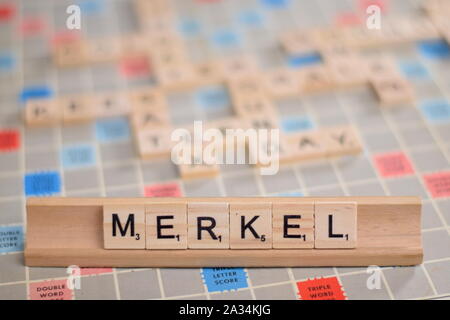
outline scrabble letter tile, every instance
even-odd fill
[[[270,96],[274,98],[282,98],[294,96],[299,94],[300,86],[300,81],[298,76],[296,72],[292,70],[286,68],[282,68],[271,71],[264,75],[264,79],[267,91],[268,91]]]
[[[332,76],[328,71],[325,66],[321,65],[316,66],[311,66],[304,68],[299,71],[300,81],[300,93],[313,93],[320,92],[332,89],[336,86],[335,81]]]
[[[95,63],[114,62],[119,58],[120,54],[120,42],[118,38],[107,38],[105,39],[97,39],[94,41],[88,41],[86,44],[86,60],[91,63]]]
[[[355,128],[351,126],[341,126],[337,127],[329,128],[323,130],[324,141],[326,150],[326,154],[330,157],[341,156],[360,153],[362,150],[362,145],[359,138]]]
[[[229,249],[229,207],[228,203],[188,203],[188,249]]]
[[[316,51],[317,47],[317,42],[314,38],[311,32],[302,32],[297,30],[295,31],[291,31],[282,35],[281,40],[281,44],[284,50],[290,55],[298,55],[307,54]]]
[[[103,209],[104,249],[145,249],[145,206],[141,205],[105,205]]]
[[[196,75],[197,80],[200,86],[201,85],[208,85],[221,82],[222,77],[220,73],[220,69],[218,67],[217,63],[211,62],[207,62],[197,65],[196,64],[194,68]]]
[[[227,85],[231,96],[234,103],[242,97],[250,98],[259,97],[265,96],[266,91],[264,85],[261,81],[261,75],[257,74],[257,75],[246,76],[241,78],[234,79],[227,81]]]
[[[146,249],[187,249],[187,205],[184,203],[154,203],[146,206]]]
[[[302,161],[317,160],[325,157],[326,155],[322,133],[318,131],[311,131],[307,132],[302,132],[288,135],[286,139],[286,143],[287,147],[290,151],[292,161]]]
[[[174,90],[178,90],[189,89],[197,85],[197,80],[195,70],[192,64],[184,63],[178,63],[171,65],[162,65],[155,67],[157,76],[158,82],[161,86],[169,91]]]
[[[327,63],[327,67],[329,71],[336,83],[337,87],[344,87],[357,86],[368,82],[368,77],[365,71],[364,66],[360,59],[356,58],[342,58],[340,59],[332,60]]]
[[[96,94],[92,97],[92,106],[95,111],[95,116],[100,118],[105,117],[113,117],[126,115],[130,112],[130,107],[127,96],[121,93],[102,93]]]
[[[382,57],[370,58],[365,58],[364,61],[366,70],[363,70],[363,72],[366,72],[370,81],[375,81],[381,79],[396,77],[400,76],[400,74],[393,59],[383,56]]]
[[[28,126],[33,126],[54,125],[58,124],[61,120],[61,113],[55,100],[41,99],[34,100],[28,100],[25,111],[25,121]]]
[[[229,79],[233,79],[241,77],[250,76],[258,72],[258,66],[255,61],[252,57],[245,55],[237,56],[225,59],[219,62],[219,68],[224,78]]]
[[[62,110],[63,120],[64,124],[83,122],[88,121],[93,119],[95,115],[91,107],[90,98],[87,96],[72,95],[74,96],[63,97],[58,100],[58,107]]]
[[[166,126],[170,124],[170,118],[169,113],[165,110],[155,111],[157,110],[140,110],[138,111],[134,111],[131,115],[131,119],[133,126],[136,130],[145,129],[154,129],[158,127],[162,127]]]
[[[181,177],[184,179],[188,180],[190,179],[205,178],[217,176],[219,173],[219,167],[215,164],[207,165],[209,164],[197,164],[191,163],[193,164],[184,164],[178,165],[178,169]]]
[[[310,202],[274,203],[272,211],[273,219],[273,248],[314,248],[314,202]]]
[[[136,142],[138,151],[141,158],[149,159],[154,158],[162,158],[170,156],[171,148],[173,144],[170,137],[172,131],[170,127],[162,127],[158,128],[137,130],[136,134],[137,140]]]
[[[230,248],[235,249],[268,249],[272,248],[272,203],[242,203],[230,204]]]
[[[270,116],[276,114],[276,111],[273,104],[271,100],[264,96],[259,97],[242,97],[237,100],[233,105],[236,115],[242,118],[248,118],[257,116],[266,115]]]
[[[156,89],[152,87],[143,87],[145,88],[131,90],[128,97],[131,104],[132,110],[133,111],[151,110],[154,111],[167,111],[167,107],[168,107],[166,98],[164,94],[161,90]]]
[[[53,58],[57,66],[64,67],[70,67],[83,65],[87,60],[86,45],[82,40],[78,40],[73,42],[67,43],[59,44],[54,48],[53,53]]]
[[[412,86],[407,80],[400,76],[396,77],[381,78],[372,81],[372,85],[375,91],[382,106],[386,106],[406,104],[414,102],[415,98],[414,91]]]
[[[357,226],[357,204],[354,202],[315,202],[315,248],[356,248]]]

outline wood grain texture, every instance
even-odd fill
[[[83,267],[233,267],[241,266],[255,267],[326,266],[365,266],[369,265],[390,266],[416,265],[422,263],[423,253],[421,235],[421,200],[417,197],[333,197],[295,198],[288,197],[276,198],[265,198],[75,198],[27,198],[27,241],[25,251],[25,265],[30,266],[66,266],[74,264]],[[327,249],[313,249],[225,250],[221,249],[187,250],[104,250],[102,226],[103,222],[102,206],[129,203],[145,205],[153,203],[216,202],[238,203],[243,201],[259,203],[263,200],[265,202],[289,203],[296,202],[300,203],[313,201],[355,201],[358,206],[357,221],[358,247],[351,250]]]

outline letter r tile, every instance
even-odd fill
[[[153,203],[146,205],[146,249],[187,249],[187,203]]]
[[[104,245],[105,249],[145,249],[146,238],[145,231],[145,205],[105,205],[103,208],[103,219]]]
[[[228,203],[211,202],[209,203],[188,203],[188,249],[229,249],[229,207]]]
[[[272,249],[272,203],[256,203],[240,203],[230,204],[230,248],[235,249]]]

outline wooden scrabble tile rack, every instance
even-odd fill
[[[284,267],[293,266],[400,266],[421,264],[423,256],[421,233],[421,200],[417,197],[308,197],[294,198],[290,197],[218,198],[53,198],[28,198],[27,203],[27,241],[25,251],[25,265],[30,266],[62,266],[77,265],[83,267]],[[111,233],[111,212],[118,216],[128,212],[137,213],[135,231],[142,235],[136,239],[110,239]],[[193,229],[200,226],[198,216],[215,216],[218,229],[226,241],[219,245],[209,239],[203,243],[195,236],[201,234]],[[174,216],[173,228],[165,228],[164,232],[177,232],[182,240],[176,245],[167,238],[158,242],[154,227],[158,220],[153,214],[160,212]],[[264,231],[264,244],[254,238],[246,243],[243,231],[236,228],[238,224],[246,219],[248,225],[256,211],[263,218],[254,224],[255,229]],[[333,228],[347,228],[350,232],[346,242],[337,243],[335,239],[323,239],[325,234],[331,235],[329,211],[340,215]],[[281,231],[287,222],[293,233],[303,230],[308,237],[302,246],[291,239],[283,239]],[[283,212],[290,217],[301,211],[303,221],[296,225],[295,221],[283,219]],[[314,233],[315,228],[316,245],[311,239]],[[121,232],[127,227],[121,224]]]

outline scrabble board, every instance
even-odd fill
[[[132,125],[125,116],[100,118],[80,124],[58,124],[33,128],[25,125],[22,116],[27,103],[37,98],[52,99],[76,94],[89,96],[106,92],[125,91],[155,84],[155,68],[133,54],[114,61],[88,64],[67,68],[55,65],[52,55],[55,46],[74,37],[96,41],[108,37],[125,37],[142,31],[133,2],[128,0],[26,1],[0,0],[0,271],[0,299],[358,299],[448,299],[450,295],[450,88],[450,47],[444,38],[409,41],[391,46],[371,46],[362,50],[365,58],[380,61],[386,58],[394,61],[400,76],[412,86],[414,98],[394,107],[382,106],[372,87],[360,86],[337,90],[332,88],[304,96],[283,97],[274,101],[282,131],[292,133],[343,125],[353,125],[361,138],[363,150],[360,154],[303,163],[288,163],[274,176],[262,176],[252,165],[221,165],[218,175],[194,179],[182,179],[178,168],[168,159],[142,159],[135,148]],[[424,264],[413,267],[384,267],[379,269],[331,267],[321,268],[213,268],[170,269],[84,268],[79,270],[80,288],[69,289],[67,282],[74,269],[24,267],[23,250],[26,237],[25,200],[32,196],[108,197],[171,196],[208,197],[269,196],[346,196],[415,195],[422,197]],[[378,5],[386,19],[406,18],[415,21],[426,14],[422,8],[424,1],[338,0],[297,1],[291,0],[173,0],[174,26],[182,39],[193,64],[243,54],[254,57],[263,71],[281,67],[300,71],[323,63],[319,54],[289,54],[279,45],[284,35],[292,30],[365,24],[366,8],[372,4]],[[206,84],[199,88],[176,90],[167,96],[170,121],[175,126],[189,125],[195,120],[216,121],[233,115],[231,99],[224,87]],[[82,9],[81,29],[74,34],[66,29],[67,7],[75,2]],[[379,275],[379,289],[369,289],[368,281]]]

